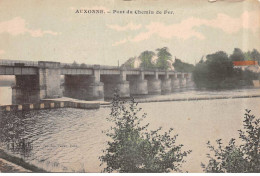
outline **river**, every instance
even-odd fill
[[[111,127],[111,124],[105,120],[109,115],[110,111],[110,107],[103,107],[97,110],[91,110],[73,109],[69,108],[12,113],[1,113],[0,129],[0,133],[2,140],[25,139],[28,146],[17,148],[7,147],[6,143],[2,141],[1,146],[11,153],[23,158],[29,162],[52,172],[99,172],[102,170],[98,157],[102,155],[102,149],[105,149],[107,137],[101,132]],[[206,153],[209,153],[206,144],[208,140],[213,142],[217,139],[222,138],[226,144],[231,137],[239,138],[237,130],[242,128],[243,117],[246,109],[251,109],[253,114],[260,117],[260,98],[243,98],[239,99],[228,99],[188,101],[142,103],[138,105],[143,108],[142,111],[148,114],[144,123],[149,122],[150,124],[149,129],[155,129],[161,126],[165,130],[174,127],[174,134],[179,134],[176,142],[184,144],[184,150],[192,149],[192,153],[185,158],[187,162],[183,164],[182,170],[192,172],[202,172],[201,162],[207,162]],[[191,96],[188,94],[205,95],[209,95],[222,94],[217,92],[210,92],[193,92],[183,92],[165,96]],[[254,94],[260,90],[239,90],[235,92],[229,91],[230,94],[245,93],[250,91]],[[164,96],[158,96],[160,99]]]

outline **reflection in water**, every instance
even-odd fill
[[[8,105],[12,104],[12,88],[10,87],[1,87],[0,85],[0,105]]]

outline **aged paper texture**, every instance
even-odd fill
[[[260,130],[259,125],[260,109],[260,67],[260,0],[85,0],[0,0],[0,172],[86,172],[90,173],[111,172],[164,172],[187,172],[191,173],[212,172],[229,172],[233,173],[260,172]]]

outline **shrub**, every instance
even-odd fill
[[[250,115],[250,110],[246,110],[246,111],[243,123],[244,129],[239,131],[239,137],[243,143],[237,146],[235,143],[235,139],[232,138],[227,146],[223,146],[221,138],[217,140],[217,149],[209,142],[207,143],[208,147],[214,154],[214,156],[207,154],[209,161],[208,165],[202,164],[202,169],[203,167],[205,172],[213,172],[222,173],[226,172],[231,173],[253,173],[251,172],[260,173],[260,119],[255,117],[254,115]]]
[[[172,170],[179,171],[184,159],[191,151],[181,151],[183,145],[176,145],[175,142],[178,135],[170,136],[173,130],[172,128],[167,132],[160,134],[162,128],[152,131],[148,131],[149,124],[143,125],[140,124],[142,120],[146,118],[146,114],[138,115],[141,110],[142,109],[137,107],[138,103],[133,100],[129,101],[124,101],[120,99],[118,94],[116,93],[113,100],[111,110],[109,121],[113,122],[114,126],[109,130],[104,132],[112,140],[107,142],[108,146],[104,151],[104,155],[100,157],[101,164],[106,164],[106,168],[102,171],[107,172],[111,172],[115,171],[120,172],[131,173],[140,172],[138,173],[149,172],[169,172]]]

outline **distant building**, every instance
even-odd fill
[[[253,72],[260,73],[260,68],[257,61],[252,61],[248,60],[246,61],[233,61],[234,68],[241,68],[243,70],[249,70]]]

